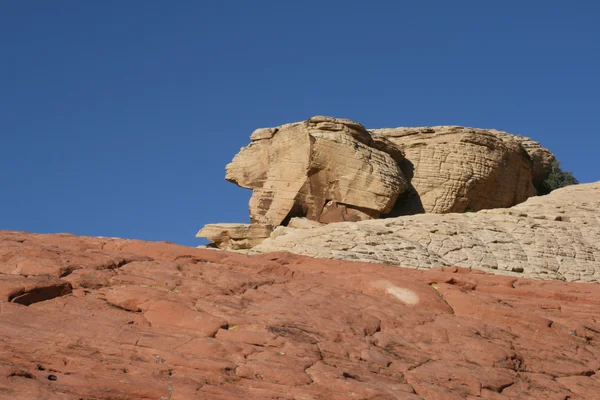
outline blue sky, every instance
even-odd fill
[[[224,181],[224,168],[255,128],[302,120],[317,114],[355,119],[369,128],[450,124],[499,129],[530,136],[552,150],[562,162],[582,182],[600,180],[598,164],[600,100],[600,3],[592,1],[501,1],[352,1],[122,1],[4,1],[0,6],[0,228],[44,233],[55,232],[171,241],[192,246],[201,243],[194,235],[207,222],[248,222],[247,203],[251,192]]]

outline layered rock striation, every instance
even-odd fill
[[[307,121],[289,124],[274,128],[256,130],[251,137],[252,143],[240,151],[226,168],[226,179],[242,187],[252,189],[253,193],[250,203],[250,218],[252,223],[276,226],[287,223],[290,218],[301,216],[317,221],[332,217],[327,206],[343,207],[351,220],[377,218],[380,214],[390,212],[399,194],[406,190],[407,183],[397,164],[388,153],[370,146],[371,137],[363,126],[353,121],[326,117],[313,117]]]

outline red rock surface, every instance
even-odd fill
[[[337,399],[600,399],[600,285],[517,279],[452,268],[423,271],[379,265],[306,258],[288,254],[250,256],[183,247],[171,244],[62,235],[40,235],[0,231],[0,399]]]

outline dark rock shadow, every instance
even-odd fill
[[[380,218],[393,218],[401,216],[418,214],[425,213],[425,211],[419,195],[411,184],[408,190],[400,195],[397,200],[394,206],[390,212],[386,214],[382,214]]]
[[[418,193],[411,183],[412,179],[414,176],[414,166],[412,162],[406,159],[402,160],[404,161],[399,162],[399,166],[408,183],[408,189],[398,197],[394,206],[390,212],[386,214],[382,214],[380,218],[392,218],[407,215],[411,215],[425,213],[425,211],[420,197]]]

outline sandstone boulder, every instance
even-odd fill
[[[453,265],[485,270],[492,273],[546,279],[594,282],[600,281],[600,182],[566,187],[554,191],[549,195],[532,197],[523,203],[508,209],[483,210],[475,213],[453,214],[424,214],[370,221],[337,223],[310,229],[295,229],[288,227],[280,227],[266,240],[250,251],[258,253],[285,251],[308,256],[383,263],[421,269]]]
[[[367,220],[425,213],[451,213],[510,207],[520,203],[532,196],[547,177],[555,158],[552,153],[527,137],[513,135],[500,131],[451,126],[408,128],[385,128],[368,131],[360,124],[349,120],[326,117],[314,117],[306,121],[256,130],[251,136],[251,143],[240,151],[226,168],[226,179],[240,186],[254,190],[250,202],[250,220],[257,228],[239,228],[236,239],[231,241],[227,233],[215,234],[215,224],[200,231],[199,236],[210,236],[218,248],[237,250],[251,247],[264,240],[264,227],[287,226],[292,218],[303,217],[322,223]],[[251,233],[261,231],[260,235],[252,238]]]
[[[400,197],[392,216],[420,213],[442,213],[476,211],[483,209],[510,207],[524,201],[535,194],[534,183],[534,169],[538,179],[545,179],[544,172],[551,153],[528,138],[514,136],[500,131],[469,128],[457,126],[437,126],[433,127],[378,129],[370,131],[375,141],[387,140],[396,146],[405,156],[405,161],[401,163],[402,170],[412,186],[413,190]],[[536,161],[531,160],[533,155]]]
[[[359,220],[374,218],[391,210],[399,194],[406,190],[407,184],[398,165],[389,154],[372,146],[371,136],[362,125],[349,120],[326,117],[313,117],[307,121],[289,124],[275,128],[261,129],[254,132],[251,137],[252,143],[240,151],[226,168],[226,179],[242,187],[253,189],[253,194],[250,203],[250,220],[254,223],[276,226],[287,223],[291,217],[307,217],[318,222],[324,213],[326,221]]]

